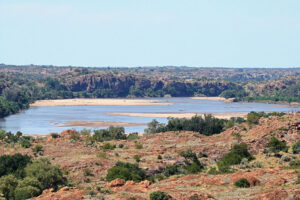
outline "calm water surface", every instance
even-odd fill
[[[118,116],[105,114],[105,113],[110,112],[157,113],[172,112],[187,113],[191,112],[204,113],[250,112],[251,111],[266,111],[264,112],[276,111],[291,112],[300,111],[300,106],[290,107],[286,105],[257,103],[240,103],[242,102],[231,103],[215,100],[197,100],[189,98],[166,98],[164,99],[156,99],[162,102],[168,102],[175,103],[172,105],[144,106],[60,106],[38,107],[32,107],[29,109],[14,115],[1,119],[0,124],[0,128],[13,132],[20,131],[26,134],[47,134],[53,132],[60,132],[65,129],[72,128],[79,130],[85,128],[98,129],[94,127],[60,127],[54,123],[60,123],[64,121],[110,121],[125,122],[146,123],[150,122],[153,118],[141,117]],[[144,126],[138,126],[134,127],[125,127],[126,132],[143,132],[146,127]],[[155,118],[161,122],[167,122],[167,118]],[[97,127],[101,129],[106,127]]]

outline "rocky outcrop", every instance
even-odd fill
[[[30,199],[33,200],[72,200],[79,200],[84,199],[84,195],[86,195],[88,191],[86,190],[82,190],[75,187],[64,187],[59,190],[60,191],[54,192],[54,190],[52,189],[44,190],[42,194],[40,196]]]

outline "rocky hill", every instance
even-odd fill
[[[35,155],[30,148],[12,147],[1,144],[1,155],[19,153],[31,155],[37,159],[41,157],[50,159],[51,163],[59,165],[73,187],[64,187],[56,192],[52,190],[45,190],[41,196],[32,199],[38,200],[55,199],[138,199],[143,200],[149,199],[149,193],[160,190],[167,193],[171,199],[254,199],[259,200],[300,199],[299,175],[300,171],[300,153],[293,153],[291,146],[300,140],[300,113],[281,116],[271,116],[267,118],[261,118],[258,124],[243,123],[216,135],[208,136],[193,132],[169,132],[153,134],[130,140],[114,140],[103,142],[90,143],[89,136],[79,135],[72,130],[68,130],[55,137],[51,135],[37,139],[33,145],[43,145],[43,155]],[[141,169],[145,170],[149,177],[155,177],[154,179],[135,182],[129,180],[117,179],[110,182],[106,179],[108,171],[114,166],[117,161],[137,163]],[[233,171],[225,173],[214,173],[213,168],[217,168],[217,164],[224,156],[230,152],[234,145],[243,143],[247,144],[249,152],[253,155],[254,159],[230,166]],[[190,174],[180,174],[168,176],[160,176],[168,166],[183,165],[186,161],[180,152],[185,152],[188,148],[198,155],[199,160],[205,167],[200,173]],[[266,151],[270,148],[269,144],[273,137],[287,144],[288,150],[274,152]],[[248,179],[250,186],[246,188],[239,188],[234,185],[236,181],[242,178]]]

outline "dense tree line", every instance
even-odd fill
[[[152,122],[148,123],[148,127],[149,128],[145,129],[145,133],[149,134],[170,131],[191,131],[198,132],[205,135],[210,135],[217,134],[223,131],[227,128],[229,128],[237,124],[244,122],[245,120],[241,118],[232,118],[229,120],[223,119],[219,119],[214,117],[210,114],[206,114],[203,116],[204,117],[195,115],[191,119],[181,118],[169,118],[167,124],[160,123],[154,119]]]
[[[148,70],[140,68],[135,71],[130,69],[121,69],[117,71],[109,68],[101,70],[96,68],[60,68],[49,66],[28,66],[28,71],[26,67],[7,66],[3,65],[0,69],[0,117],[4,117],[19,112],[20,110],[28,108],[29,104],[37,100],[48,99],[89,98],[146,97],[162,97],[166,96],[175,97],[208,96],[222,96],[226,98],[235,98],[236,101],[273,101],[300,102],[300,85],[297,77],[286,79],[278,83],[280,87],[272,88],[272,84],[262,83],[271,88],[260,91],[257,89],[260,82],[251,83],[252,85],[248,87],[247,83],[234,81],[225,77],[219,79],[215,78],[214,79],[202,77],[189,79],[188,76],[183,77],[179,77],[180,68],[175,68],[177,73],[172,72],[168,68],[164,68],[163,72],[173,74],[173,77],[158,78],[155,76],[139,75],[139,71],[144,73]],[[186,69],[182,68],[184,74]]]

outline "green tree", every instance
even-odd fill
[[[4,196],[6,200],[14,199],[15,195],[15,190],[18,184],[18,182],[16,178],[12,175],[8,175],[0,178],[0,194],[1,192]]]
[[[46,189],[51,188],[57,189],[59,185],[63,185],[66,184],[66,180],[63,176],[63,174],[61,170],[60,170],[58,166],[54,166],[46,159],[43,158],[36,160],[31,164],[28,165],[25,169],[26,176],[36,178],[41,184],[41,188],[42,190]]]

